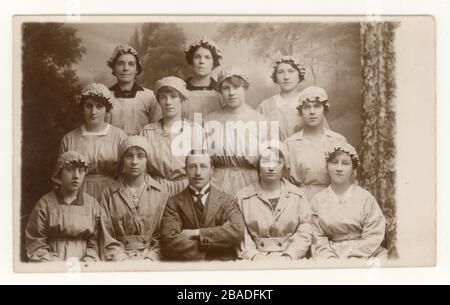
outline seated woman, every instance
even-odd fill
[[[202,114],[203,121],[207,114],[221,109],[221,97],[217,87],[216,81],[211,77],[212,70],[218,67],[222,58],[220,54],[220,50],[214,42],[204,37],[189,45],[185,52],[187,63],[192,66],[192,76],[186,80],[187,88],[190,92],[190,98],[187,102],[183,104],[183,116],[191,121],[195,121],[194,115],[195,113]]]
[[[118,179],[113,185],[103,192],[101,203],[101,227],[100,244],[101,254],[104,261],[144,260],[159,261],[159,232],[162,215],[165,205],[169,197],[160,184],[147,174],[149,152],[150,148],[145,138],[138,136],[131,136],[119,147],[119,156]]]
[[[88,167],[88,160],[81,154],[74,151],[69,151],[62,154],[57,161],[57,170],[53,178],[56,188],[41,198],[35,206],[29,219],[25,233],[25,244],[27,255],[31,262],[56,262],[76,258],[82,261],[99,261],[98,244],[98,229],[100,214],[100,207],[98,202],[91,196],[81,191],[81,187]]]
[[[244,219],[247,228],[240,257],[244,259],[253,260],[275,259],[298,260],[306,257],[309,252],[312,241],[311,212],[309,203],[304,194],[295,186],[282,178],[286,173],[286,153],[276,148],[270,147],[260,155],[258,165],[260,181],[245,188],[238,193],[237,197]]]
[[[218,86],[219,87],[223,98],[224,108],[209,115],[205,125],[205,129],[208,136],[208,146],[213,156],[214,173],[212,179],[213,184],[220,190],[236,197],[237,192],[249,185],[258,181],[258,174],[256,170],[258,151],[261,144],[266,144],[269,139],[273,139],[269,133],[270,127],[268,127],[269,121],[261,114],[246,104],[246,92],[249,86],[248,80],[244,73],[239,69],[235,67],[230,67],[221,71],[219,75]]]
[[[152,91],[143,87],[136,83],[136,78],[142,71],[143,67],[139,55],[135,49],[128,45],[123,44],[116,47],[113,54],[107,63],[112,70],[112,74],[116,77],[117,82],[114,86],[110,88],[114,107],[107,119],[111,124],[124,130],[129,135],[137,135],[145,125],[161,120],[161,110]]]
[[[150,124],[144,127],[140,134],[147,139],[150,146],[149,159],[153,161],[149,164],[151,176],[167,188],[171,197],[181,192],[187,187],[188,183],[185,167],[185,159],[191,150],[202,150],[205,137],[202,126],[183,120],[181,112],[182,106],[189,98],[189,92],[186,88],[186,83],[181,79],[172,76],[166,77],[156,82],[155,87],[156,96],[163,113],[163,119],[159,122]]]
[[[313,219],[313,233],[314,239],[313,248],[313,258],[318,259],[346,259],[350,258],[367,259],[372,257],[387,258],[387,251],[381,245],[385,236],[385,218],[376,200],[368,191],[353,183],[359,163],[358,153],[350,144],[337,144],[326,153],[327,168],[331,181],[331,186],[315,195],[312,200],[314,214]]]
[[[330,108],[327,94],[324,89],[317,87],[308,87],[301,92],[299,99],[299,105],[298,109],[304,122],[303,130],[293,135],[286,141],[289,151],[290,173],[290,181],[302,189],[309,199],[318,192],[326,188],[330,182],[326,167],[326,163],[323,157],[325,151],[331,146],[337,143],[347,143],[345,137],[325,127],[325,114]]]
[[[89,164],[89,168],[83,186],[83,190],[99,201],[100,201],[102,191],[108,187],[113,181],[114,172],[117,162],[118,149],[120,145],[127,137],[124,131],[105,122],[105,117],[112,110],[112,105],[108,88],[101,84],[97,84],[93,83],[86,86],[82,92],[79,106],[83,114],[85,123],[81,126],[71,131],[64,136],[61,143],[60,153],[71,151],[77,151],[86,156]]]

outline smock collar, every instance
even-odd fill
[[[57,189],[54,191],[58,202],[61,205],[66,205],[79,206],[83,206],[84,204],[84,202],[81,190],[78,193],[76,198],[70,204],[65,202],[62,194],[60,190],[61,189]]]
[[[291,137],[291,140],[305,140],[304,131],[302,130],[298,132]],[[335,138],[336,137],[334,131],[333,133],[330,129],[324,128],[324,132],[323,137]]]
[[[192,91],[210,91],[214,90],[218,91],[217,87],[217,83],[215,79],[214,78],[210,78],[210,84],[207,86],[195,86],[191,84],[192,77],[186,80],[186,85],[187,90]]]
[[[353,197],[354,197],[353,192],[354,194],[354,184],[351,184],[350,186],[344,194],[343,196],[339,197],[336,194],[330,184],[327,188],[327,190],[333,200],[334,201],[338,203],[346,203],[350,202]]]
[[[160,183],[157,182],[154,178],[147,174],[143,174],[145,175],[145,180],[144,184],[158,191],[162,191],[162,187]],[[111,188],[112,192],[116,192],[120,190],[125,191],[127,188],[122,176],[121,176]]]
[[[110,90],[114,92],[114,96],[117,98],[135,98],[138,91],[144,91],[144,88],[135,82],[133,85],[132,89],[130,91],[122,90],[117,82],[112,88],[111,86]]]

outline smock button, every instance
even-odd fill
[[[288,193],[286,196],[286,198],[289,198],[290,197]]]
[[[280,243],[279,241],[278,246],[281,247],[282,245],[281,241]]]
[[[129,245],[131,243],[128,241],[129,240],[125,241],[125,245]]]
[[[264,247],[264,243],[262,241],[260,244],[261,247]]]
[[[143,244],[146,245],[148,242],[145,240],[143,240]]]

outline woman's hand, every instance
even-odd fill
[[[81,263],[82,263],[84,267],[88,267],[98,262],[98,260],[88,256],[84,257],[81,261]]]
[[[292,261],[293,259],[289,254],[285,253],[284,252],[281,256],[282,259],[288,261]]]
[[[266,255],[261,253],[260,253],[256,255],[252,258],[252,261],[259,261],[266,260]]]

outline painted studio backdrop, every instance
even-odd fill
[[[260,102],[278,92],[277,85],[271,81],[272,66],[275,60],[283,55],[294,55],[306,68],[305,81],[301,83],[299,90],[311,85],[316,85],[327,89],[331,106],[327,119],[332,129],[346,137],[349,142],[357,148],[362,160],[362,166],[359,172],[359,184],[368,189],[376,198],[388,221],[386,246],[392,257],[398,256],[395,245],[396,220],[395,187],[395,78],[395,56],[393,44],[396,25],[390,23],[201,23],[92,24],[25,23],[22,28],[23,39],[22,44],[22,124],[21,215],[22,231],[37,200],[51,189],[50,178],[56,162],[60,142],[64,134],[82,124],[76,105],[76,99],[83,85],[92,82],[99,82],[109,86],[114,85],[115,79],[106,63],[113,51],[115,46],[122,43],[129,43],[142,55],[144,68],[137,82],[152,90],[154,82],[164,76],[171,75],[187,78],[190,74],[190,66],[186,63],[184,49],[191,41],[205,36],[215,41],[222,51],[222,65],[215,69],[217,73],[223,66],[236,65],[248,75],[250,82],[247,100],[255,109]]]

